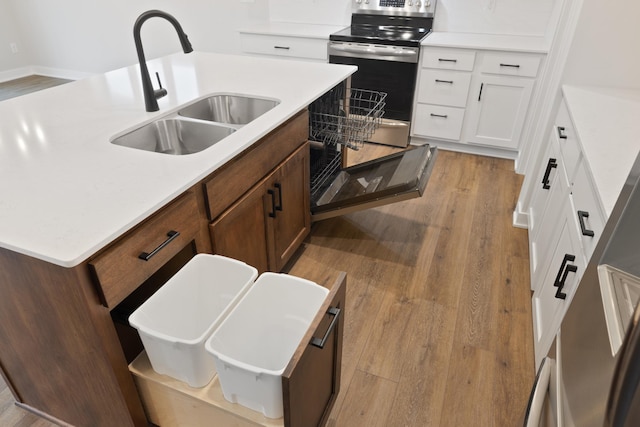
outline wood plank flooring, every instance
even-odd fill
[[[22,78],[0,83],[0,101],[1,101],[23,95],[40,90],[56,86],[70,82],[72,80],[61,79],[37,75],[33,75]]]
[[[348,271],[348,286],[341,391],[328,423],[330,427],[458,426],[505,427],[519,425],[534,378],[527,231],[511,227],[511,217],[522,180],[513,171],[513,161],[441,151],[425,194],[421,198],[314,223],[311,234],[288,269],[289,273],[321,282],[334,278],[338,271]],[[15,406],[11,393],[0,377],[0,427],[49,427],[53,425]],[[368,145],[359,152],[349,151],[351,163],[381,156],[396,149],[377,145]]]
[[[320,281],[342,270],[348,271],[348,282],[341,392],[332,413],[328,426],[514,426],[520,424],[534,376],[530,302],[527,233],[510,225],[521,182],[510,161],[441,151],[426,191],[422,198],[316,223],[289,273]],[[368,150],[389,151],[386,147],[370,146]]]

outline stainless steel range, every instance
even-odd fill
[[[410,0],[354,0],[351,26],[331,35],[328,50],[330,63],[357,65],[359,70],[352,78],[352,87],[387,93],[384,119],[378,129],[368,141],[397,146],[407,146],[409,141],[409,133],[419,61],[420,43],[431,31],[437,0],[416,1]]]

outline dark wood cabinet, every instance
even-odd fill
[[[310,221],[308,179],[309,147],[306,143],[300,147],[272,172],[255,186],[210,225],[213,252],[238,259],[256,267],[260,272],[281,270],[310,231]]]

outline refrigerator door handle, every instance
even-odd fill
[[[638,403],[640,396],[640,354],[640,304],[635,311],[622,345],[619,351],[619,357],[615,367],[612,383],[607,404],[604,427],[627,427],[640,425],[640,410]]]
[[[542,361],[538,370],[532,390],[530,394],[529,400],[524,419],[523,427],[535,427],[539,426],[541,416],[550,380],[552,364],[553,360],[546,356]]]

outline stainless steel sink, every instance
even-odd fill
[[[112,140],[112,144],[143,150],[174,155],[185,155],[199,152],[217,143],[237,130],[231,127],[207,122],[190,121],[177,118],[167,118],[150,123]]]
[[[209,97],[197,102],[178,111],[179,115],[191,118],[221,123],[236,125],[245,125],[277,106],[280,102],[277,100],[237,95],[229,95],[221,94]]]

